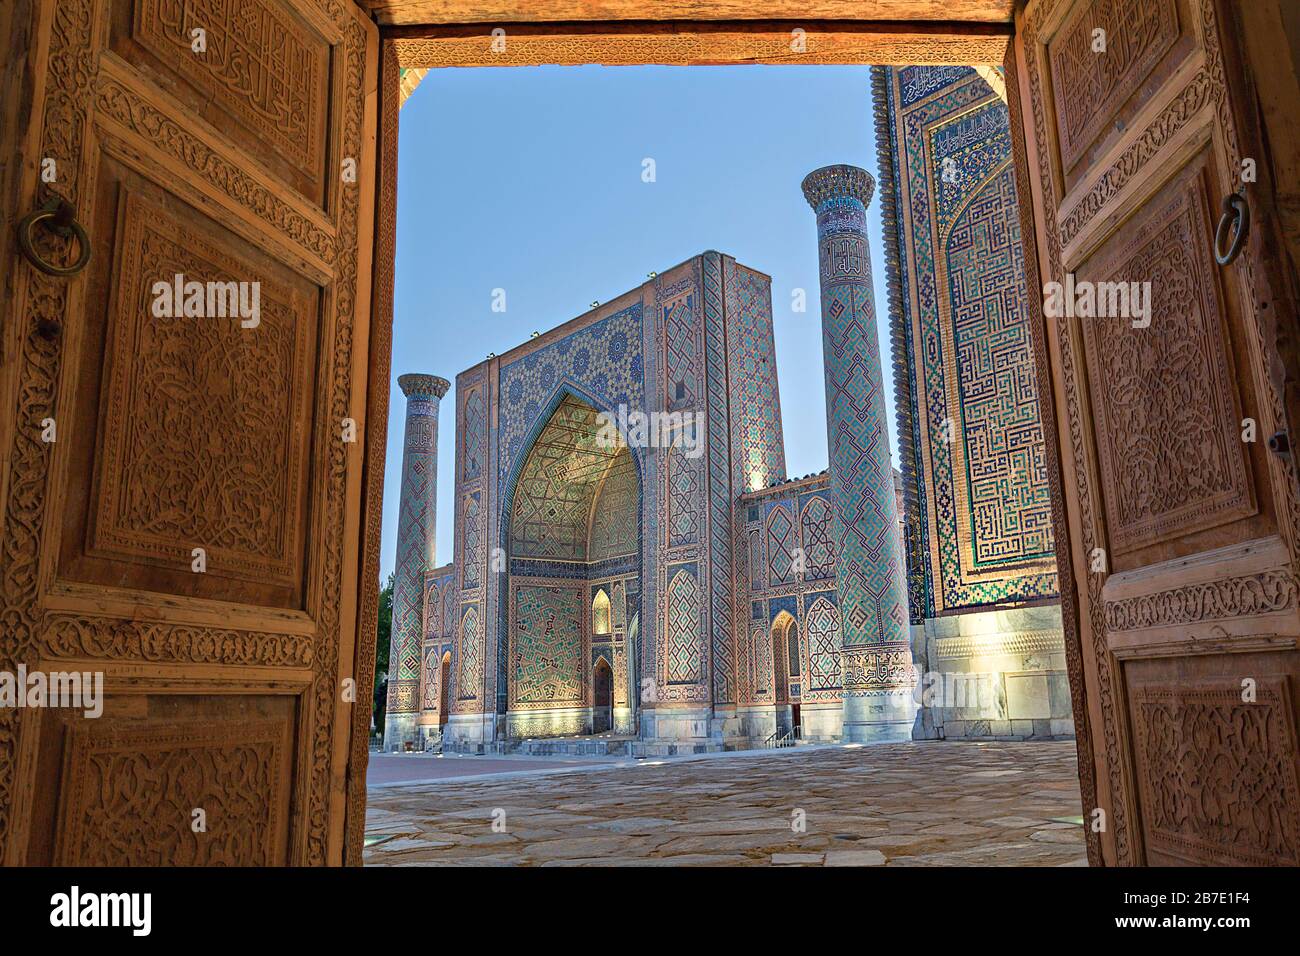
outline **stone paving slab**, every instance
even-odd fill
[[[558,774],[545,772],[372,788],[368,798],[366,863],[371,865],[606,866],[769,866],[1086,865],[1083,827],[1059,822],[1081,814],[1073,741],[1041,741],[985,743],[928,741],[854,748],[831,747],[743,753],[603,766]]]
[[[540,770],[558,772],[609,765],[614,759],[606,757],[522,757],[508,756],[486,757],[426,754],[422,753],[402,754],[370,753],[367,771],[367,783],[372,789],[378,785],[398,785],[484,775],[530,773]]]

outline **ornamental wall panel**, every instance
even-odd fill
[[[1028,298],[1007,105],[974,69],[958,67],[898,67],[873,70],[876,117],[901,463],[907,509],[909,601],[913,618],[1013,601],[1051,600],[1057,593],[1055,559],[1041,411],[1025,302]]]

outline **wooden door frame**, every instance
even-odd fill
[[[1007,20],[998,22],[892,21],[841,19],[725,19],[709,14],[724,11],[736,17],[736,5],[726,0],[690,4],[690,20],[628,20],[617,17],[617,8],[638,9],[628,0],[602,3],[607,19],[575,22],[542,22],[548,15],[539,11],[533,22],[483,22],[474,0],[452,0],[436,5],[446,23],[381,27],[372,299],[366,408],[366,435],[358,634],[374,635],[377,621],[380,536],[390,388],[395,269],[397,202],[396,192],[401,70],[457,66],[763,64],[1003,64],[1014,41],[1009,4],[949,0],[949,9],[1007,7]],[[370,715],[355,707],[347,792],[346,863],[362,864]],[[360,688],[373,687],[376,649],[373,640],[358,641],[354,671]],[[883,5],[815,0],[801,5],[815,13]],[[507,54],[492,53],[489,44],[492,29],[506,29]],[[774,9],[784,13],[789,4],[761,1],[747,5],[759,14]],[[790,43],[795,29],[805,30],[806,52],[793,53]],[[869,123],[870,105],[863,100],[861,119]],[[382,6],[386,0],[372,0],[371,8]],[[1083,675],[1071,672],[1071,686]],[[1085,793],[1085,806],[1095,802]],[[1052,488],[1060,495],[1059,478]]]
[[[357,204],[362,241],[357,257],[356,314],[361,317],[369,299],[371,326],[354,345],[353,370],[368,369],[364,420],[367,424],[362,475],[348,474],[346,537],[361,543],[355,576],[339,597],[339,615],[358,625],[350,644],[337,648],[340,677],[350,670],[367,702],[374,678],[380,530],[389,402],[394,283],[399,77],[402,67],[600,63],[611,64],[1005,64],[1028,279],[1039,277],[1047,224],[1034,216],[1033,190],[1041,190],[1036,147],[1025,136],[1029,84],[1025,56],[1012,13],[1023,14],[1024,0],[661,0],[654,9],[663,20],[639,20],[646,7],[635,0],[354,0],[380,23],[379,87],[361,90],[361,170],[375,169],[374,186]],[[1079,531],[1069,525],[1062,471],[1062,428],[1049,372],[1051,333],[1043,317],[1041,297],[1029,297],[1030,324],[1040,388],[1067,657],[1084,809],[1098,805],[1087,701],[1097,690],[1085,685],[1077,589],[1071,558]],[[48,0],[19,0],[0,11],[0,34],[10,41],[0,73],[0,192],[13,208],[33,170],[20,164],[29,118],[23,110],[44,94],[44,78],[33,70],[44,54],[33,44],[31,11]],[[327,859],[352,864],[362,863],[370,707],[351,706],[350,727],[342,720],[331,731],[330,813],[345,812],[341,830],[336,817],[329,827]],[[1277,224],[1289,211],[1278,208],[1276,182],[1261,178],[1250,244],[1278,265],[1261,275],[1261,301],[1268,302],[1268,287],[1296,289],[1295,262],[1275,253],[1296,247],[1296,228],[1283,237]],[[1268,330],[1279,355],[1277,372],[1290,423],[1300,421],[1300,372],[1294,316],[1275,315]],[[1247,86],[1230,90],[1254,149],[1261,154],[1259,124],[1277,116],[1253,117]],[[1246,49],[1237,37],[1223,52],[1233,75],[1250,78],[1249,61],[1266,62],[1259,49]],[[1281,172],[1300,164],[1300,149],[1294,136],[1283,141],[1269,125],[1272,158]],[[1282,82],[1260,77],[1265,110],[1285,98]],[[506,29],[508,54],[491,54],[487,36],[497,26]],[[14,262],[12,229],[0,234],[0,255]],[[794,29],[806,31],[806,52],[794,53],[789,42]],[[1090,862],[1103,863],[1096,834],[1087,833]],[[1295,467],[1287,466],[1286,478],[1295,483]]]
[[[49,669],[53,662],[86,662],[105,672],[105,692],[206,697],[273,696],[295,700],[288,748],[291,770],[275,779],[291,790],[287,851],[275,861],[336,865],[345,859],[345,771],[357,706],[338,692],[357,653],[357,555],[363,500],[357,454],[344,447],[322,455],[328,432],[316,412],[361,418],[366,394],[355,376],[368,366],[366,327],[372,298],[374,194],[324,173],[350,159],[364,174],[374,162],[378,30],[353,3],[337,0],[291,3],[289,13],[331,50],[332,64],[317,101],[326,117],[320,151],[320,196],[310,196],[263,164],[261,146],[249,148],[217,128],[221,119],[200,118],[186,99],[111,51],[113,5],[103,1],[18,0],[0,7],[3,89],[0,93],[0,255],[8,268],[0,285],[0,396],[0,494],[6,552],[22,555],[4,591],[8,627],[0,637],[7,661]],[[97,269],[112,267],[117,247],[100,239],[90,220],[110,182],[104,159],[160,188],[249,253],[318,287],[321,305],[315,354],[321,374],[304,377],[311,431],[302,474],[304,545],[292,560],[303,598],[276,607],[230,593],[214,598],[155,587],[103,585],[61,574],[60,537],[71,494],[68,476],[88,473],[71,463],[65,442],[36,454],[28,431],[47,408],[103,409],[75,396],[78,374],[103,352],[87,351],[87,302],[105,305],[88,287]],[[0,859],[20,865],[51,849],[44,829],[34,838],[35,811],[63,810],[62,795],[35,783],[38,761],[53,751],[41,737],[46,715],[10,713],[0,774]],[[83,275],[56,279],[23,262],[17,246],[17,219],[54,194],[69,201],[100,244]],[[73,172],[47,184],[40,173],[46,157]],[[140,651],[152,628],[166,637],[164,650]],[[57,627],[76,637],[60,646]]]
[[[1065,497],[1056,391],[1053,386],[1047,324],[1041,295],[1028,295],[1027,306],[1044,441],[1067,672],[1075,732],[1076,754],[1083,815],[1098,806],[1097,778],[1079,612],[1073,561],[1073,536]],[[1021,238],[1027,289],[1043,289],[1039,250],[1047,239],[1035,210],[1041,208],[1041,182],[1035,174],[1038,156],[1035,142],[1026,137],[1025,104],[1030,103],[1022,34],[1016,34],[1008,45],[1004,67],[1014,166],[1019,203]],[[1105,865],[1100,836],[1089,826],[1085,826],[1086,855],[1091,866]]]
[[[1223,145],[1227,169],[1237,168],[1245,155],[1259,158],[1259,181],[1250,192],[1252,227],[1237,265],[1243,331],[1257,340],[1260,355],[1274,359],[1256,372],[1254,386],[1273,426],[1294,435],[1300,404],[1293,398],[1297,369],[1295,319],[1279,306],[1291,297],[1295,277],[1283,262],[1275,186],[1268,175],[1277,152],[1266,149],[1251,107],[1255,94],[1250,66],[1238,35],[1243,21],[1230,0],[1188,0],[1192,16],[1207,30],[1216,24],[1221,35],[1209,38],[1197,85],[1188,83],[1177,102],[1148,123],[1141,137],[1125,146],[1101,173],[1091,172],[1062,197],[1050,193],[1059,186],[1059,158],[1039,145],[1050,142],[1056,122],[1040,49],[1027,49],[1047,26],[1066,16],[1064,0],[1044,0],[1033,7],[1017,9],[1014,70],[1019,95],[1010,100],[1029,285],[1063,278],[1071,251],[1067,235],[1077,237],[1089,220],[1131,216],[1145,198],[1134,199],[1145,168],[1162,149],[1177,147],[1179,132],[1207,109],[1215,110],[1217,129],[1236,128]],[[1105,811],[1106,839],[1087,829],[1089,860],[1095,865],[1132,865],[1146,862],[1136,790],[1140,777],[1131,746],[1127,694],[1119,667],[1138,653],[1110,646],[1103,584],[1115,575],[1088,573],[1093,554],[1109,546],[1101,476],[1086,431],[1091,414],[1087,380],[1089,372],[1077,333],[1065,318],[1046,319],[1041,297],[1030,296],[1031,326],[1040,378],[1051,386],[1042,394],[1062,604],[1086,816],[1092,806]],[[1295,464],[1283,456],[1269,456],[1268,464],[1279,535],[1296,566],[1300,527]],[[1236,651],[1269,646],[1268,640],[1238,637]],[[1067,411],[1083,407],[1084,428]],[[1060,490],[1069,487],[1071,508],[1064,509]],[[1096,713],[1107,715],[1102,727],[1088,726]],[[1127,189],[1126,206],[1107,202]],[[1075,202],[1058,223],[1060,202]],[[1157,169],[1151,190],[1168,182]],[[1196,614],[1188,614],[1180,623],[1196,624]],[[1039,108],[1029,115],[1019,109],[1024,104]],[[1206,131],[1207,145],[1216,150],[1216,140]]]
[[[1036,146],[1025,137],[1029,91],[1023,42],[1017,32],[1025,0],[947,0],[940,2],[885,0],[665,0],[656,9],[665,19],[638,19],[645,8],[631,0],[499,0],[358,0],[381,24],[373,302],[366,420],[370,422],[365,453],[363,536],[359,633],[374,634],[377,611],[379,544],[389,399],[396,235],[396,192],[401,70],[456,66],[756,64],[1002,65],[1005,69],[1028,286],[1040,288],[1040,260],[1048,236],[1034,211],[1042,197]],[[1083,812],[1099,805],[1088,701],[1096,692],[1085,680],[1080,613],[1072,557],[1077,530],[1070,527],[1063,476],[1061,438],[1051,367],[1050,335],[1039,296],[1029,296],[1029,316],[1045,435],[1067,665],[1074,716]],[[361,863],[369,716],[356,709],[348,794],[347,862]],[[355,672],[362,687],[374,683],[374,642],[361,642]],[[1089,863],[1105,863],[1099,836],[1086,829]],[[488,41],[494,28],[505,29],[506,52],[492,53]],[[805,50],[796,54],[789,45],[794,30],[805,30]],[[869,105],[863,102],[861,119],[868,122]]]

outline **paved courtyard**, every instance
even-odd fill
[[[372,865],[719,865],[894,866],[925,865],[1086,865],[1073,741],[976,743],[936,741],[859,747],[834,746],[655,760],[616,759],[594,765],[530,770],[526,757],[511,764],[517,771],[492,770],[471,778],[473,758],[462,758],[467,773],[445,780],[370,787],[365,862]]]
[[[590,757],[473,757],[452,755],[400,754],[371,753],[367,773],[367,785],[373,789],[377,785],[417,783],[482,777],[487,775],[516,774],[536,775],[541,772],[559,772],[581,768],[592,768],[624,762],[626,758]]]

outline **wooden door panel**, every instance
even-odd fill
[[[87,223],[114,253],[92,266],[75,396],[63,416],[71,434],[94,435],[96,441],[70,443],[63,542],[55,579],[196,596],[263,607],[304,608],[311,438],[315,431],[315,389],[322,291],[313,281],[290,270],[140,174],[107,157],[97,174],[100,200]],[[154,315],[154,282],[173,283],[179,273],[189,282],[259,282],[257,329],[246,329],[237,321]],[[206,573],[192,572],[193,548],[206,551]]]
[[[36,865],[282,865],[292,862],[289,843],[291,814],[305,794],[291,788],[301,702],[297,696],[253,692],[217,695],[173,692],[176,688],[142,687],[137,680],[114,680],[101,719],[88,719],[63,711],[45,711],[38,717],[40,746],[35,780],[42,791],[61,795],[57,802],[41,802],[34,810],[26,863]]]
[[[223,225],[321,283],[327,282],[339,253],[337,212],[330,215],[299,193],[289,189],[263,165],[249,162],[247,151],[234,144],[223,131],[200,120],[180,101],[160,93],[149,78],[109,51],[101,56],[94,82],[94,128],[102,132],[106,147],[136,168],[148,172],[156,167],[186,170],[190,175],[169,177],[168,190],[196,207],[219,217]]]
[[[1134,328],[1130,319],[1047,315],[1034,331],[1055,402],[1064,506],[1063,602],[1082,651],[1071,673],[1081,744],[1086,816],[1100,824],[1095,863],[1294,863],[1300,850],[1296,680],[1300,675],[1295,472],[1289,459],[1266,450],[1269,435],[1292,430],[1282,403],[1270,312],[1291,307],[1266,293],[1256,236],[1229,266],[1218,266],[1211,251],[1222,197],[1238,188],[1242,158],[1263,156],[1259,143],[1248,144],[1235,112],[1237,76],[1225,66],[1231,6],[1215,0],[1032,0],[1017,18],[1016,58],[1025,135],[1041,282],[1151,282],[1151,325]],[[1107,51],[1094,51],[1088,42],[1098,27],[1106,31]],[[1255,424],[1254,442],[1242,441],[1246,418]]]
[[[1297,746],[1294,689],[1300,674],[1300,657],[1294,653],[1223,654],[1203,657],[1166,657],[1129,661],[1124,664],[1145,861],[1151,865],[1300,865],[1300,791],[1296,761]],[[1242,700],[1242,673],[1265,675],[1256,682],[1254,700]]]
[[[1098,462],[1110,552],[1110,568],[1119,571],[1241,540],[1264,537],[1277,531],[1267,518],[1251,521],[1258,509],[1248,443],[1242,442],[1242,408],[1230,317],[1219,271],[1205,237],[1213,235],[1210,199],[1215,181],[1208,147],[1158,189],[1136,212],[1107,235],[1092,254],[1073,270],[1080,282],[1150,283],[1152,326],[1143,329],[1124,317],[1081,322]]]
[[[92,265],[72,278],[46,275],[15,255],[12,287],[5,290],[0,432],[5,444],[0,668],[104,674],[104,711],[97,719],[74,709],[3,710],[0,714],[0,850],[8,863],[318,864],[344,861],[345,796],[352,695],[344,695],[357,649],[361,445],[342,441],[344,418],[365,427],[370,241],[373,206],[376,29],[348,0],[252,0],[238,4],[168,0],[68,0],[30,3],[38,76],[21,162],[23,213],[54,195],[72,205],[91,239]],[[257,316],[167,312],[156,287],[180,274],[184,281],[257,285]],[[38,237],[50,258],[69,256],[66,242]],[[40,422],[57,421],[57,441],[41,442]],[[38,175],[47,156],[60,170],[51,182]],[[205,50],[190,47],[193,29],[204,30]],[[192,827],[195,809],[206,811],[206,831]],[[194,548],[203,548],[207,567],[194,570]]]
[[[109,47],[158,87],[185,105],[190,112],[220,130],[231,143],[259,157],[259,165],[320,206],[325,205],[330,89],[339,61],[332,59],[332,43],[337,43],[337,30],[307,8],[301,10],[285,0],[196,0],[112,0]],[[204,52],[195,53],[195,31],[200,29]]]
[[[1068,191],[1084,178],[1096,158],[1124,136],[1124,131],[1150,100],[1157,96],[1163,83],[1194,52],[1195,40],[1189,0],[1151,0],[1141,3],[1075,3],[1046,41],[1043,55],[1050,79],[1063,190]],[[1105,42],[1105,55],[1094,52],[1098,42]]]

